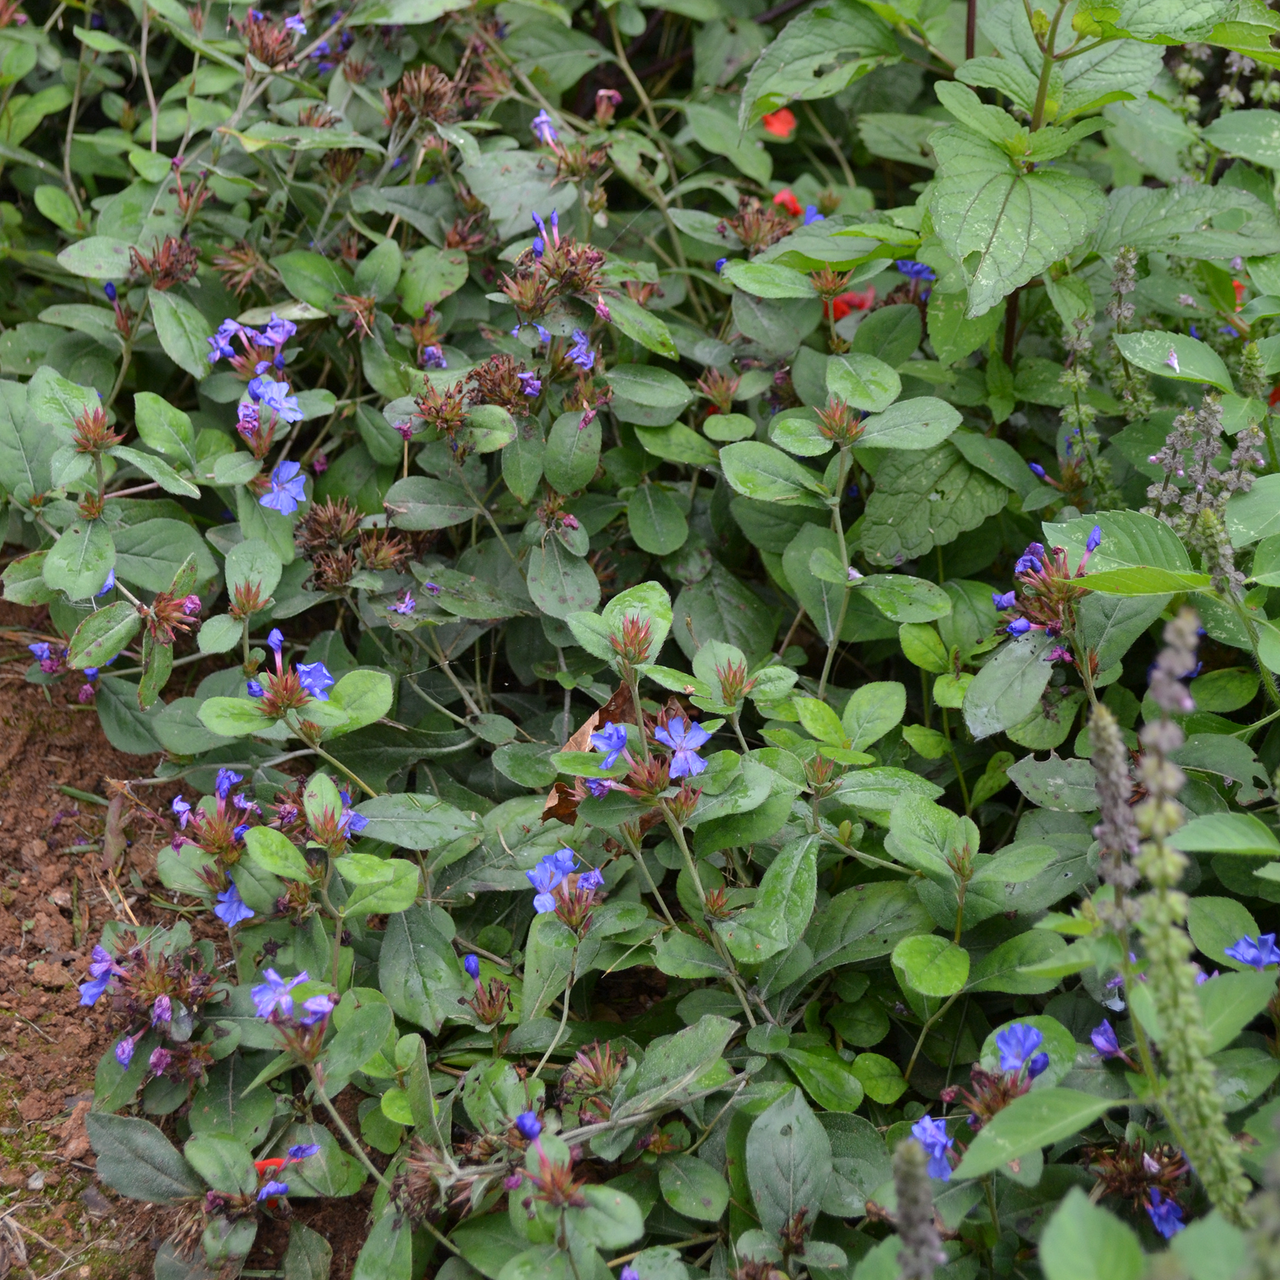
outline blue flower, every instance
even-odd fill
[[[541,392],[542,384],[536,373],[532,372],[519,372],[517,376],[524,394],[529,397],[535,397]]]
[[[1000,1055],[1000,1067],[1002,1071],[1020,1071],[1032,1058],[1043,1043],[1043,1033],[1029,1024],[1015,1023],[996,1034],[996,1046]]]
[[[1016,574],[1040,573],[1043,568],[1040,559],[1034,555],[1027,553],[1018,559],[1015,564],[1014,570]]]
[[[604,887],[604,878],[602,872],[596,868],[592,868],[580,876],[577,886],[579,890],[592,893]]]
[[[152,1008],[151,1023],[153,1027],[172,1022],[172,998],[166,994],[160,994],[155,1000]]]
[[[246,683],[246,688],[250,697],[257,698],[265,697],[265,691],[261,683],[250,678]]]
[[[577,856],[574,850],[564,847],[545,857],[542,861],[549,864],[562,876],[567,876],[573,872]]]
[[[1038,478],[1043,480],[1046,476],[1046,472],[1042,465],[1033,461],[1029,461],[1027,465],[1031,472]]]
[[[932,281],[936,279],[936,273],[925,264],[911,260],[898,260],[894,263],[898,271],[912,279]]]
[[[288,1148],[287,1153],[289,1159],[293,1161],[299,1161],[318,1154],[320,1150],[319,1144],[313,1143],[297,1144]]]
[[[306,499],[305,478],[301,473],[301,467],[296,461],[287,460],[278,464],[271,475],[269,491],[260,498],[260,505],[273,509],[285,515],[292,514]]]
[[[100,598],[106,594],[115,587],[116,583],[114,569],[110,569],[108,573],[106,580],[100,590],[95,593],[95,598]]]
[[[412,615],[416,608],[416,602],[412,594],[406,589],[394,604],[387,606],[388,610],[404,616]]]
[[[721,257],[714,262],[714,269],[717,274],[720,274],[728,261],[727,257]]]
[[[1237,338],[1239,335],[1236,329],[1229,325],[1219,327],[1218,332],[1231,338]]]
[[[1225,954],[1243,964],[1249,965],[1261,972],[1267,965],[1280,964],[1280,950],[1276,946],[1276,933],[1262,934],[1255,940],[1247,935],[1243,937],[1231,947],[1225,949]]]
[[[1086,544],[1086,551],[1091,554],[1100,546],[1103,536],[1100,526],[1094,525],[1088,537]]]
[[[217,905],[214,909],[214,913],[229,929],[254,916],[255,912],[243,902],[238,889],[233,880],[229,878],[229,887],[217,895]]]
[[[553,891],[563,880],[563,874],[559,872],[550,858],[544,858],[538,865],[525,873],[532,887],[537,891],[533,900],[533,905],[536,912],[540,914],[555,911],[557,903]]]
[[[1027,634],[1032,629],[1032,625],[1027,619],[1019,617],[1011,621],[1005,628],[1006,633],[1017,637]]]
[[[117,300],[117,290],[115,284],[109,281],[103,285],[103,291],[108,300],[114,305]]]
[[[121,1039],[116,1045],[114,1052],[117,1061],[121,1066],[126,1068],[130,1065],[136,1046],[137,1041],[143,1033],[139,1032],[132,1036]]]
[[[193,807],[179,794],[171,803],[171,811],[177,819],[181,829],[185,829]]]
[[[803,224],[807,226],[815,222],[825,220],[823,215],[819,213],[817,207],[813,205],[807,205],[804,211]]]
[[[116,964],[112,956],[99,944],[95,944],[88,969],[90,980],[80,984],[81,999],[80,1004],[84,1006],[92,1006],[101,996],[109,983],[113,973],[123,972]]]
[[[468,976],[474,979],[478,980],[480,972],[480,965],[478,957],[473,954],[469,954],[464,959],[464,969]]]
[[[292,1016],[293,1004],[291,990],[299,984],[308,980],[308,974],[306,969],[286,982],[273,968],[266,968],[263,974],[265,982],[251,989],[251,994],[258,1017],[267,1018],[278,1009],[284,1017]]]
[[[37,660],[42,662],[52,660],[51,648],[48,642],[36,642],[27,645],[29,650]]]
[[[590,348],[588,335],[579,329],[574,329],[572,335],[572,345],[567,353],[568,357],[573,363],[586,370],[590,370],[593,366],[595,358],[594,352]]]
[[[330,994],[322,994],[311,997],[304,1001],[302,1007],[304,1012],[298,1021],[305,1026],[312,1026],[328,1017],[337,1003],[336,997]]]
[[[243,332],[242,327],[235,320],[228,318],[221,322],[215,334],[207,339],[211,349],[208,358],[211,364],[217,363],[219,359],[235,357],[235,350],[231,343],[231,339]]]
[[[1108,1059],[1120,1056],[1120,1049],[1117,1036],[1108,1020],[1104,1019],[1100,1025],[1091,1031],[1090,1038],[1094,1047],[1102,1058]]]
[[[612,790],[615,784],[611,781],[591,778],[586,778],[584,782],[589,794],[595,798],[603,798]]]
[[[1182,1209],[1171,1199],[1165,1199],[1158,1188],[1152,1188],[1150,1193],[1151,1199],[1146,1207],[1148,1215],[1157,1231],[1166,1239],[1170,1239],[1187,1225],[1182,1221]]]
[[[271,1180],[264,1184],[258,1192],[256,1198],[259,1203],[277,1197],[287,1195],[290,1186],[286,1183]]]
[[[215,791],[218,798],[226,800],[232,788],[243,781],[243,776],[227,768],[220,768],[216,776]]]
[[[535,236],[531,244],[531,248],[535,258],[540,260],[543,256],[545,251],[545,240],[540,236]]]
[[[545,110],[541,110],[531,123],[531,130],[538,141],[545,145],[550,145],[558,141],[558,134],[550,117]]]
[[[668,721],[668,726],[655,728],[654,735],[656,740],[671,748],[673,752],[669,773],[671,779],[698,775],[708,766],[695,752],[709,741],[711,736],[701,725],[681,718]]]
[[[945,1121],[935,1120],[927,1115],[922,1117],[912,1127],[912,1134],[924,1149],[929,1157],[927,1170],[929,1177],[945,1181],[951,1178],[951,1167],[947,1157],[947,1151],[953,1146],[953,1139],[947,1135]]]
[[[309,664],[298,664],[297,669],[301,686],[317,700],[328,701],[328,690],[336,682],[322,661]]]
[[[284,24],[286,29],[294,34],[306,36],[307,30],[305,21],[300,14],[286,16]]]
[[[271,379],[259,376],[254,378],[248,385],[249,392],[255,401],[259,400],[284,421],[292,423],[302,421],[304,415],[298,404],[297,397],[288,395],[289,385],[285,382],[277,382]]]
[[[1003,594],[992,592],[992,598],[993,604],[997,611],[1002,611],[1010,609],[1014,607],[1016,603],[1016,593],[1013,589]]]
[[[268,648],[278,655],[282,652],[284,641],[281,631],[277,628],[273,628],[269,633],[266,642]]]
[[[623,1266],[619,1275],[619,1280],[640,1280],[639,1274],[633,1266],[629,1264]]]
[[[590,743],[593,748],[606,753],[600,768],[607,770],[613,768],[619,756],[626,749],[627,739],[625,724],[609,722],[590,736]]]
[[[444,369],[449,367],[440,344],[427,344],[424,348],[420,360],[420,366],[425,369]]]
[[[515,1126],[520,1135],[528,1141],[533,1141],[538,1138],[542,1130],[542,1125],[534,1111],[527,1111],[522,1113],[516,1118]]]

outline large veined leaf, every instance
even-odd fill
[[[1109,260],[1124,245],[1140,252],[1154,251],[1205,256],[1263,255],[1280,251],[1280,229],[1271,210],[1247,192],[1236,189],[1181,183],[1167,188],[1125,187],[1114,190],[1108,198],[1107,210],[1091,238],[1091,247]],[[1231,233],[1210,228],[1207,220],[1231,210],[1246,213],[1250,219]]]
[[[1001,147],[962,125],[953,125],[932,134],[930,140],[940,164],[930,204],[935,229],[949,255],[959,263],[969,288],[968,317],[983,315],[1016,288],[1079,245],[1100,220],[1107,206],[1101,190],[1091,180],[1048,167],[1024,173]]]
[[[791,100],[829,97],[841,91],[875,67],[899,60],[899,51],[890,26],[867,7],[844,0],[812,8],[791,21],[754,64],[741,97],[739,124],[744,129]]]

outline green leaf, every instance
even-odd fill
[[[310,882],[310,869],[302,852],[279,830],[263,826],[253,826],[245,833],[244,842],[250,859],[264,871],[288,880]]]
[[[905,575],[894,574],[865,577],[855,583],[854,589],[861,595],[866,596],[888,618],[897,623],[920,623],[932,621],[950,614],[952,610],[952,600],[942,588],[926,580]]]
[[[892,453],[885,456],[876,473],[876,487],[867,501],[862,542],[864,555],[871,564],[894,567],[956,540],[962,533],[979,527],[1005,507],[1009,491],[963,459],[954,447],[945,442],[930,450]]]
[[[1200,815],[1191,819],[1170,836],[1171,845],[1185,852],[1198,852],[1268,858],[1280,858],[1280,842],[1273,831],[1260,818],[1248,813],[1219,812]]]
[[[1228,155],[1234,155],[1274,169],[1280,168],[1280,131],[1275,112],[1261,109],[1235,110],[1219,116],[1202,132],[1204,140]],[[1207,7],[1220,8],[1210,2]]]
[[[740,494],[759,501],[777,502],[786,505],[821,507],[825,505],[816,495],[820,489],[817,476],[779,450],[759,441],[744,441],[724,446],[720,452],[720,460],[726,480]]]
[[[467,253],[454,249],[444,250],[428,246],[420,249],[411,255],[399,280],[398,292],[405,310],[410,316],[421,316],[426,306],[435,306],[462,287],[468,278]]]
[[[1148,372],[1176,380],[1195,383],[1207,383],[1228,393],[1234,390],[1230,375],[1221,357],[1203,342],[1182,334],[1148,330],[1141,332],[1116,335],[1115,342],[1125,359]]]
[[[561,494],[571,495],[586,487],[597,471],[601,445],[601,426],[598,416],[585,426],[581,426],[583,413],[578,411],[562,414],[553,424],[547,439],[542,461],[542,468],[548,482]]]
[[[610,294],[607,301],[611,322],[625,336],[660,355],[674,360],[678,358],[678,352],[667,325],[658,317],[624,294]]]
[[[1080,245],[1104,214],[1106,199],[1092,180],[1054,168],[1041,168],[1025,174],[999,146],[962,125],[953,125],[934,131],[929,138],[940,165],[929,204],[936,232],[949,256],[958,263],[969,288],[968,318],[982,316],[1011,292]]]
[[[527,562],[527,583],[530,596],[537,607],[544,613],[556,618],[566,618],[572,613],[593,610],[600,598],[600,584],[590,565],[583,559],[568,552],[556,537],[548,536],[541,545],[533,548]]]
[[[663,1197],[672,1209],[686,1217],[699,1221],[717,1222],[729,1204],[729,1187],[724,1177],[708,1163],[693,1156],[677,1154],[661,1158],[659,1162],[659,1183]]]
[[[448,482],[419,476],[412,476],[395,482],[388,490],[384,499],[392,524],[407,531],[422,532],[446,528],[470,519],[477,514],[476,505],[461,487]]]
[[[445,1018],[457,1016],[459,999],[465,995],[458,963],[449,938],[438,926],[449,918],[438,910],[427,906],[416,906],[389,918],[379,956],[379,987],[398,1016],[437,1035]]]
[[[906,708],[906,691],[901,683],[894,681],[877,681],[862,685],[850,695],[841,717],[842,726],[854,750],[863,750],[884,736],[901,722]]]
[[[371,1001],[354,1009],[326,1047],[321,1059],[329,1083],[337,1094],[340,1090],[338,1086],[371,1060],[379,1052],[394,1028],[393,1012],[390,1005]]]
[[[179,295],[152,287],[149,291],[151,317],[157,336],[164,351],[179,367],[199,381],[210,373],[208,340],[212,335],[212,328],[202,314],[189,302]]]
[[[639,364],[620,364],[608,369],[604,376],[614,392],[613,410],[621,421],[650,427],[664,426],[674,422],[692,400],[692,396],[682,379],[665,369]]]
[[[283,1280],[329,1280],[332,1260],[332,1247],[324,1236],[295,1220],[290,1227],[288,1246],[283,1259]]]
[[[1098,808],[1099,802],[1095,784],[1096,774],[1089,760],[1061,759],[1051,751],[1048,760],[1038,761],[1032,756],[1025,757],[1007,770],[1008,777],[1033,804],[1050,810],[1086,813]]]
[[[877,66],[899,61],[899,51],[888,22],[867,8],[844,0],[835,0],[793,18],[753,64],[743,91],[739,111],[739,128],[744,131],[762,117],[795,99],[816,99],[836,95]]]
[[[115,446],[108,450],[110,456],[136,468],[167,492],[190,498],[200,498],[200,490],[198,486],[182,478],[162,459],[127,446]]]
[[[68,664],[77,670],[104,666],[120,653],[141,627],[141,618],[134,605],[126,601],[119,601],[89,615],[77,628],[69,645]]]
[[[98,1178],[121,1194],[134,1199],[165,1204],[204,1194],[204,1185],[189,1164],[154,1125],[142,1119],[92,1111],[84,1119],[97,1159]]]
[[[1141,1280],[1148,1265],[1134,1231],[1106,1210],[1091,1203],[1089,1197],[1078,1187],[1072,1187],[1046,1224],[1040,1243],[1040,1257],[1046,1280]]]
[[[75,243],[62,250],[57,257],[59,264],[74,275],[94,280],[121,280],[127,278],[131,271],[130,245],[126,242],[109,236],[90,236]]]
[[[383,302],[391,296],[400,278],[403,262],[400,246],[395,240],[389,238],[376,245],[357,266],[354,275],[354,291],[363,296],[373,296]]]
[[[817,1215],[833,1171],[830,1139],[797,1089],[790,1090],[754,1119],[746,1140],[746,1172],[759,1220],[766,1231],[775,1234],[792,1220],[812,1221]]]
[[[835,746],[843,746],[847,740],[841,720],[827,704],[817,698],[809,697],[797,697],[793,702],[803,727],[814,737],[820,741]]]
[[[194,584],[208,582],[217,575],[217,567],[206,543],[191,525],[176,519],[156,517],[117,530],[114,536],[116,553],[115,568],[118,577],[148,591],[168,591],[176,574],[188,560],[194,560],[195,572]]]
[[[142,441],[156,451],[194,469],[196,458],[196,445],[194,428],[188,415],[174,407],[161,397],[149,392],[137,392],[134,397],[135,424]]]
[[[859,352],[830,356],[826,364],[826,387],[830,394],[858,409],[874,414],[883,414],[901,393],[901,380],[896,370],[878,357]]]
[[[1015,1099],[987,1123],[974,1139],[953,1176],[961,1178],[977,1178],[1043,1147],[1051,1145],[1084,1129],[1117,1103],[1072,1089],[1035,1089]]]
[[[975,738],[980,739],[1005,730],[1027,718],[1036,708],[1052,673],[1052,665],[1043,659],[1052,642],[1042,633],[1033,633],[1006,642],[991,660],[984,665],[966,691],[963,707],[966,725]]]
[[[340,266],[318,253],[305,250],[297,250],[272,258],[271,264],[287,290],[295,298],[330,314],[336,313],[335,295],[341,293],[350,294],[354,288],[354,281],[344,266]],[[420,310],[412,314],[422,314]]]
[[[1208,1042],[1206,1052],[1215,1053],[1227,1047],[1268,1005],[1276,993],[1276,972],[1246,970],[1212,977],[1197,987]]]
[[[1166,596],[1181,592],[1203,591],[1211,588],[1211,578],[1209,574],[1174,571],[1151,566],[1136,566],[1125,568],[1087,573],[1082,581],[1088,589],[1110,595],[1128,597],[1151,596]]]
[[[833,1050],[824,1046],[810,1050],[784,1048],[776,1054],[788,1067],[807,1094],[828,1112],[853,1113],[862,1102],[865,1091],[859,1075]]]
[[[637,487],[628,505],[627,516],[629,531],[637,546],[653,555],[668,555],[682,547],[688,536],[688,524],[684,511],[668,489],[660,485],[645,483]]]
[[[791,843],[772,862],[762,878],[753,905],[730,920],[715,922],[714,928],[739,963],[756,964],[795,944],[806,928],[812,915],[817,886],[816,843],[812,837]]]
[[[752,296],[764,298],[811,298],[815,296],[812,282],[807,275],[788,267],[775,263],[757,263],[735,258],[725,265],[721,273],[722,278]]]
[[[744,138],[737,122],[727,113],[708,103],[688,102],[684,106],[685,115],[694,137],[700,146],[713,154],[726,156],[741,173],[761,184],[767,184],[772,175],[772,157],[767,149],[753,140]],[[760,296],[807,296],[785,294],[777,295],[764,294]]]
[[[893,949],[892,962],[905,986],[918,994],[930,997],[948,997],[963,989],[969,973],[970,961],[966,951],[953,942],[937,935],[928,934],[906,938]]]
[[[1028,930],[1000,944],[975,964],[971,970],[966,990],[970,992],[998,992],[1010,994],[1043,994],[1054,989],[1060,983],[1058,978],[1019,972],[1023,967],[1047,962],[1063,953],[1067,946],[1059,935],[1042,930]],[[999,866],[999,858],[993,865]]]
[[[47,587],[64,592],[70,600],[85,600],[95,595],[102,587],[116,562],[116,546],[103,520],[86,521],[78,518],[67,527],[49,552],[43,564],[43,578]]]
[[[1226,954],[1226,947],[1235,945],[1243,936],[1258,937],[1260,931],[1255,919],[1245,906],[1235,899],[1215,896],[1198,896],[1191,899],[1188,905],[1188,931],[1197,948],[1217,964],[1238,971],[1249,971],[1252,967]]]
[[[926,396],[893,404],[887,410],[864,419],[858,444],[865,447],[907,450],[928,450],[946,440],[963,420],[959,411],[942,400]]]
[[[718,562],[713,562],[711,569],[700,581],[682,590],[673,605],[673,636],[688,658],[692,658],[698,646],[712,640],[719,640],[734,645],[744,653],[753,667],[765,658],[773,642],[777,627],[777,619],[753,591]]]
[[[1245,547],[1260,539],[1280,533],[1280,474],[1256,478],[1249,492],[1233,494],[1228,500],[1225,513],[1227,529],[1233,546],[1237,548]]]

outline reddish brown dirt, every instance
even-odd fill
[[[107,743],[92,707],[78,703],[74,676],[48,689],[26,682],[27,642],[44,638],[41,613],[0,603],[0,1280],[8,1274],[98,1280],[148,1280],[167,1225],[162,1213],[119,1197],[97,1181],[85,1126],[97,1061],[113,1042],[105,1011],[80,1008],[77,983],[84,978],[90,950],[108,919],[172,923],[173,915],[155,904],[162,889],[155,877],[155,852],[170,835],[168,825],[131,806],[123,823],[129,844],[117,866],[104,872],[102,855],[110,782],[151,778],[157,759],[120,754]],[[366,1197],[327,1203],[299,1202],[297,1216],[329,1239],[334,1251],[333,1280],[347,1280],[365,1234]],[[278,1267],[287,1238],[287,1223],[266,1223],[247,1266],[262,1273]],[[176,787],[137,786],[138,799],[163,812]],[[67,795],[63,786],[97,798],[98,802]]]

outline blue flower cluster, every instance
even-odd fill
[[[554,912],[558,905],[554,890],[573,872],[577,856],[575,851],[566,847],[544,857],[533,869],[526,871],[526,877],[536,892],[532,904],[538,914]],[[592,892],[603,887],[603,876],[599,870],[594,868],[580,875],[577,885],[579,891]]]

